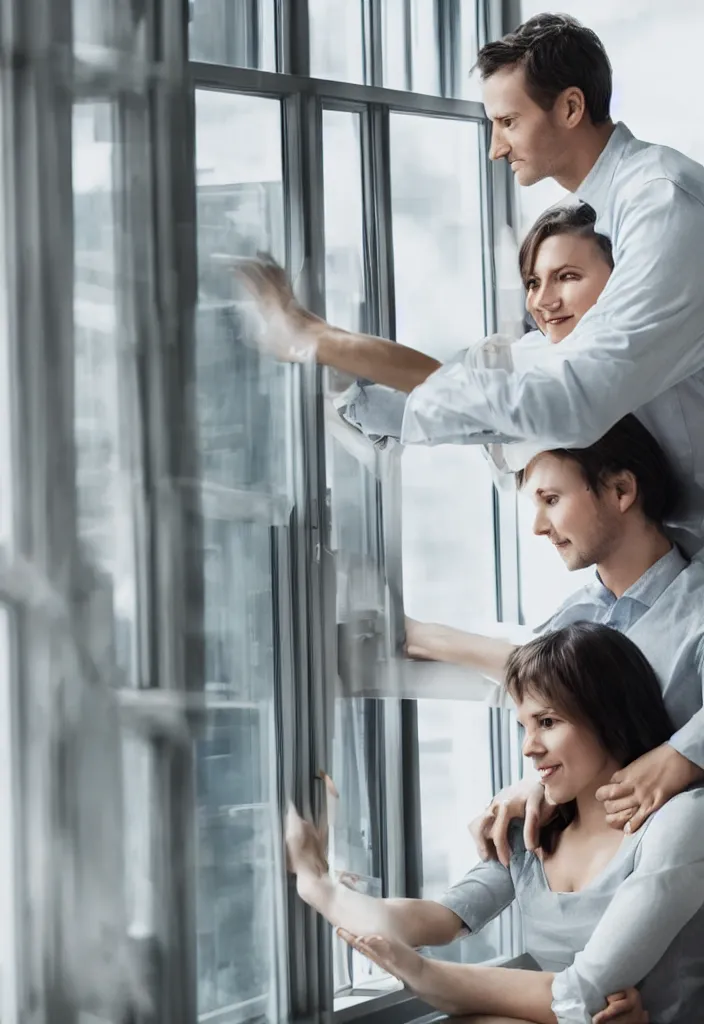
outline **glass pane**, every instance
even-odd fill
[[[116,173],[119,152],[115,135],[115,110],[109,102],[78,104],[73,111],[73,145],[75,280],[74,303],[75,345],[75,425],[79,522],[79,532],[86,555],[111,580],[118,660],[131,683],[137,682],[136,624],[137,620],[137,575],[135,557],[135,483],[139,482],[138,440],[133,432],[134,414],[131,397],[133,366],[130,359],[134,339],[130,303],[124,270],[128,240],[121,235],[120,211],[123,197]]]
[[[391,169],[397,328],[397,339],[443,359],[484,334],[478,137],[476,125],[391,114]],[[425,621],[434,621],[465,629],[481,629],[482,624],[495,622],[495,570],[492,484],[488,466],[479,449],[468,446],[443,446],[436,448],[410,447],[403,452],[402,481],[404,600],[407,615]],[[418,702],[424,892],[432,897],[463,875],[475,856],[465,826],[491,796],[488,709],[482,705],[435,701]],[[480,960],[497,954],[498,948],[493,930],[441,953],[454,959]]]
[[[390,126],[393,229],[398,340],[443,360],[484,335],[484,317],[478,126],[474,123],[392,113]]]
[[[200,1017],[229,1008],[237,1019],[281,1019],[279,967],[283,925],[280,880],[282,874],[276,789],[277,769],[273,705],[275,664],[272,610],[272,575],[269,528],[256,524],[207,521],[205,530],[206,726],[196,748],[197,776],[197,863],[198,998]]]
[[[476,124],[391,114],[391,169],[397,340],[444,359],[484,334],[484,322],[478,136]],[[403,505],[404,591],[408,614],[418,618],[466,628],[479,617],[493,617],[494,571],[492,486],[488,467],[479,449],[472,446],[443,446],[439,448],[408,447],[403,454]]]
[[[492,798],[489,709],[486,705],[464,702],[423,700],[418,702],[419,767],[422,833],[423,898],[436,899],[476,864],[479,858],[467,826],[486,806]],[[441,958],[469,963],[482,961],[501,955],[498,922],[494,922],[478,934],[461,940],[440,951]]]
[[[280,103],[275,100],[211,91],[196,92],[196,141],[199,286],[197,366],[198,408],[204,480],[216,488],[227,488],[232,499],[252,500],[252,493],[282,500],[290,492],[288,473],[290,434],[286,427],[290,413],[290,368],[262,355],[252,342],[248,320],[253,305],[246,291],[236,285],[231,266],[222,257],[255,255],[258,250],[271,252],[279,261],[284,259],[283,207]]]
[[[435,0],[386,0],[383,6],[382,34],[384,85],[390,88],[409,89],[415,92],[438,95],[440,89],[439,74],[439,36],[437,18],[438,7]]]
[[[146,19],[145,14],[146,8],[144,4],[132,3],[125,3],[120,0],[73,0],[73,29],[74,47],[79,57],[89,58],[97,56],[102,48],[117,49],[129,53],[133,59],[144,53]]]
[[[365,297],[363,222],[363,200],[361,171],[360,116],[353,112],[330,110],[323,110],[323,160],[325,188],[324,192],[326,316],[329,321],[347,330],[362,330],[365,325]]]
[[[192,60],[275,72],[276,63],[275,0],[190,0],[190,21],[189,52]]]
[[[328,428],[326,435],[326,468],[331,517],[330,545],[335,561],[340,674],[348,688],[361,687],[385,652],[376,645],[382,633],[385,599],[376,478]],[[325,110],[323,114],[323,148],[326,273],[326,306],[328,318],[347,329],[363,329],[366,322],[360,132],[360,115],[350,112]],[[353,873],[361,890],[379,896],[381,892],[378,773],[372,760],[376,742],[378,704],[370,700],[337,697],[334,705],[333,777],[340,794],[330,855],[332,870]],[[380,971],[333,936],[334,985],[338,1010],[343,1004],[340,995],[380,977]],[[329,387],[336,383],[328,376]]]
[[[20,911],[18,906],[19,896],[17,881],[20,877],[16,863],[17,837],[12,826],[17,819],[16,795],[20,790],[19,781],[16,777],[16,751],[17,737],[14,733],[13,724],[16,720],[16,707],[17,687],[13,675],[14,622],[10,611],[6,605],[0,603],[0,812],[6,825],[0,838],[0,911],[4,923],[0,936],[0,1019],[10,1021],[19,1020],[20,995],[17,984],[20,976],[19,970],[20,938],[14,925]]]
[[[456,0],[459,7],[459,45],[458,49],[459,69],[459,97],[481,102],[482,96],[480,79],[477,72],[470,74],[476,60],[478,48],[477,43],[476,23],[477,21],[476,10],[479,0]]]
[[[281,259],[284,251],[281,137],[281,110],[278,101],[200,90],[196,93],[197,197],[200,285],[197,321],[197,394],[205,509],[204,558],[207,719],[197,748],[198,1010],[203,1020],[279,1020],[285,1017],[285,983],[280,976],[284,942],[281,847],[277,794],[277,751],[274,739],[274,695],[275,673],[271,523],[276,521],[276,501],[289,502],[290,369],[260,356],[249,335],[246,294],[236,286],[230,264],[215,257],[249,255],[265,249]]]
[[[311,75],[318,78],[359,83],[363,83],[365,79],[363,40],[362,0],[308,0],[310,35],[310,63]]]

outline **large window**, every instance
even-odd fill
[[[499,231],[488,169],[484,113],[469,71],[496,7],[487,0],[198,0],[125,4],[114,0],[8,0],[0,62],[0,742],[2,753],[0,1016],[8,1020],[153,1020],[159,1024],[238,1024],[383,1015],[392,1004],[399,1024],[422,1010],[407,991],[347,948],[298,898],[286,875],[282,823],[288,800],[318,823],[328,810],[330,868],[367,893],[432,898],[474,863],[466,825],[512,772],[510,731],[477,687],[437,700],[435,668],[412,682],[402,650],[405,614],[468,628],[492,625],[518,608],[516,547],[496,540],[510,528],[511,502],[495,493],[483,454],[471,447],[408,451],[373,445],[341,420],[333,400],[352,382],[308,364],[281,365],[259,349],[257,312],[234,272],[238,260],[265,251],[285,265],[303,302],[335,323],[407,342],[443,358],[493,328],[494,242]],[[503,923],[436,955],[475,961],[512,951]],[[325,776],[331,776],[340,798],[331,802]]]

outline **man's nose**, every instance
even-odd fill
[[[536,536],[542,536],[548,534],[550,529],[550,524],[547,516],[543,508],[539,508],[536,512],[533,523],[533,531]]]
[[[502,137],[500,130],[493,126],[492,131],[491,142],[489,156],[491,160],[496,160],[504,158],[508,155],[510,148]]]

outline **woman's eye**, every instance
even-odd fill
[[[526,287],[527,291],[533,290],[537,287],[537,283],[536,279],[532,278],[526,282]]]
[[[542,728],[549,729],[553,727],[554,723],[554,719],[551,717],[545,717],[540,720],[540,724]]]
[[[557,504],[558,500],[558,496],[549,496],[545,498],[545,504],[551,507]]]
[[[561,281],[579,280],[579,275],[573,272],[566,272],[561,275]]]

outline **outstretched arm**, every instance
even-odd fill
[[[422,999],[443,1012],[451,1015],[480,1014],[528,1020],[537,1024],[555,1024],[556,1018],[551,1009],[551,988],[554,977],[553,973],[476,965],[454,964],[425,958],[400,942],[376,936],[356,937],[343,930],[340,935],[351,945],[405,984]]]
[[[406,652],[410,657],[450,663],[474,668],[496,682],[503,683],[506,661],[516,646],[507,640],[470,633],[450,627],[436,624],[422,623],[407,617],[406,622]]]
[[[403,392],[411,392],[442,364],[424,353],[393,342],[368,335],[351,333],[334,327],[303,308],[296,299],[283,269],[266,256],[255,260],[237,261],[237,273],[254,297],[265,325],[261,345],[279,360],[293,362],[312,360],[356,377],[367,379]]]
[[[286,838],[289,869],[296,874],[298,892],[302,899],[337,928],[341,927],[358,934],[371,932],[399,940],[411,947],[448,944],[460,934],[464,927],[462,920],[450,909],[432,901],[413,899],[382,899],[368,896],[351,889],[328,874],[321,837],[316,829],[298,815],[294,808],[290,808],[287,819]]]

